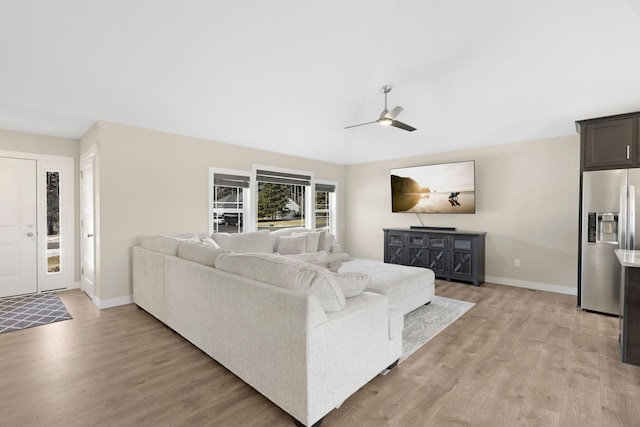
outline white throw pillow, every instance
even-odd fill
[[[230,253],[230,251],[219,248],[214,248],[213,246],[203,243],[187,241],[180,241],[178,244],[178,248],[177,257],[212,267],[215,267],[215,261],[218,256],[223,254]]]
[[[365,288],[369,285],[371,279],[369,275],[360,273],[335,273],[335,276],[342,289],[345,298],[350,298],[358,295],[363,292]]]
[[[292,236],[301,235],[306,237],[306,247],[304,252],[311,253],[318,252],[318,249],[321,232],[307,232],[305,233],[293,233]]]
[[[213,233],[212,238],[221,248],[229,250],[236,253],[273,253],[273,248],[269,230],[264,230],[262,231],[247,233]]]
[[[306,262],[279,255],[254,253],[250,254],[235,254],[231,253],[218,256],[215,263],[217,269],[236,274],[273,285],[314,295],[326,313],[340,311],[345,307],[346,301],[341,288],[334,274],[325,269]]]
[[[301,254],[305,252],[306,244],[306,236],[298,235],[292,236],[281,237],[278,239],[276,252],[282,255]]]
[[[332,245],[335,239],[335,236],[326,232],[322,232],[320,236],[318,247],[318,251],[332,252],[331,251]]]
[[[292,254],[286,255],[287,257],[298,260],[308,262],[322,263],[326,263],[328,256],[327,252],[320,251],[313,253],[306,253]]]
[[[328,254],[328,258],[327,261],[330,262],[338,261],[343,262],[349,261],[351,258],[349,254],[344,252],[332,252]]]
[[[273,252],[277,252],[277,247],[278,241],[280,237],[285,237],[290,236],[294,233],[298,233],[309,232],[313,230],[302,227],[293,227],[291,228],[281,228],[273,230],[270,230],[270,235],[272,240],[273,246]]]
[[[201,241],[206,244],[211,246],[215,248],[220,248],[220,245],[212,239],[210,238],[205,238]]]

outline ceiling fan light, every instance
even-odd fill
[[[387,126],[391,125],[392,121],[392,119],[386,118],[382,118],[384,119],[380,119],[379,122],[380,125]]]

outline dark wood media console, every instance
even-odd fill
[[[384,229],[384,262],[412,266],[428,268],[434,271],[436,277],[442,279],[469,282],[476,286],[484,283],[485,269],[485,232],[454,231],[450,229],[422,227],[418,228],[392,228]]]

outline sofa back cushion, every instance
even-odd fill
[[[189,241],[179,241],[178,245],[177,256],[184,259],[205,265],[212,267],[215,267],[215,261],[218,256],[230,252],[226,249],[216,248],[208,244]]]
[[[263,231],[244,233],[214,233],[211,237],[221,248],[229,250],[235,253],[273,253],[273,246],[269,230],[263,230]]]
[[[201,242],[196,234],[191,233],[187,235],[174,236],[154,235],[140,237],[140,246],[151,251],[158,252],[168,255],[177,256],[178,250],[178,245],[180,241]]]
[[[321,267],[302,261],[278,255],[253,253],[254,254],[224,254],[217,257],[215,264],[217,269],[236,274],[273,285],[305,293],[314,295],[317,299],[325,312],[332,312],[341,311],[345,306],[345,297],[340,286],[332,273]]]

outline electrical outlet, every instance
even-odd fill
[[[520,261],[520,259],[514,259],[514,265],[515,267],[519,267],[521,266]]]

